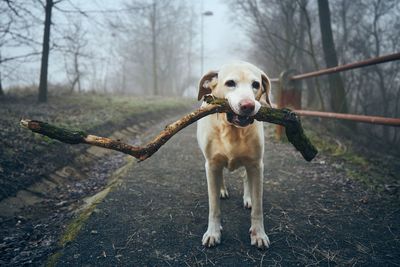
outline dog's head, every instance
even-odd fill
[[[211,94],[219,98],[226,98],[228,101],[230,106],[234,113],[227,113],[227,119],[229,123],[239,127],[245,127],[252,123],[253,119],[250,117],[256,114],[261,106],[261,103],[271,106],[269,97],[270,89],[270,81],[265,73],[250,63],[241,62],[225,65],[218,71],[210,71],[201,78],[199,88],[198,100],[202,99],[204,95]]]

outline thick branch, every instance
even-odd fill
[[[210,104],[205,107],[199,109],[187,115],[175,122],[165,127],[165,129],[150,142],[144,146],[133,146],[111,139],[88,134],[82,131],[75,131],[63,128],[57,127],[47,123],[33,120],[21,120],[21,125],[29,129],[34,132],[56,139],[65,143],[74,144],[84,143],[97,146],[122,152],[135,157],[142,161],[148,158],[153,154],[174,135],[181,130],[196,121],[208,115],[216,113],[232,112],[226,100],[222,99],[217,99],[208,96],[204,99]],[[316,149],[305,135],[298,116],[293,112],[287,109],[277,109],[266,107],[262,107],[254,117],[256,120],[268,122],[285,126],[287,138],[296,147],[307,161],[311,161],[315,157],[317,153]]]
[[[278,109],[266,107],[261,107],[260,109],[254,117],[255,120],[262,121],[272,123],[284,126],[285,128],[286,135],[288,139],[302,155],[307,161],[311,161],[318,153],[317,149],[313,146],[311,142],[305,134],[301,124],[300,118],[296,114],[289,109]],[[230,107],[227,101],[223,99],[214,99],[210,96],[206,96],[205,99],[206,102],[219,105],[218,112],[233,112]]]

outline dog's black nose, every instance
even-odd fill
[[[255,108],[255,103],[254,101],[249,99],[244,99],[246,100],[242,100],[239,102],[239,106],[241,111],[242,112],[246,114],[249,114],[253,112]]]

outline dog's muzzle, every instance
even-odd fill
[[[253,123],[254,121],[254,119],[248,116],[244,116],[238,115],[234,113],[228,112],[226,114],[228,122],[236,126],[243,127],[245,127]]]

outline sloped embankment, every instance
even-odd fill
[[[116,130],[130,125],[139,124],[151,118],[161,117],[177,111],[187,109],[191,105],[191,101],[182,101],[182,99],[164,98],[113,97],[93,94],[73,94],[71,95],[60,95],[50,97],[48,104],[37,104],[35,96],[14,97],[10,96],[1,100],[0,111],[1,115],[0,120],[1,129],[0,134],[0,200],[14,195],[20,190],[28,187],[48,174],[69,163],[73,160],[74,156],[82,152],[85,146],[72,146],[62,145],[58,142],[29,132],[19,126],[19,119],[28,118],[46,121],[59,125],[82,129],[93,134],[107,136]]]

